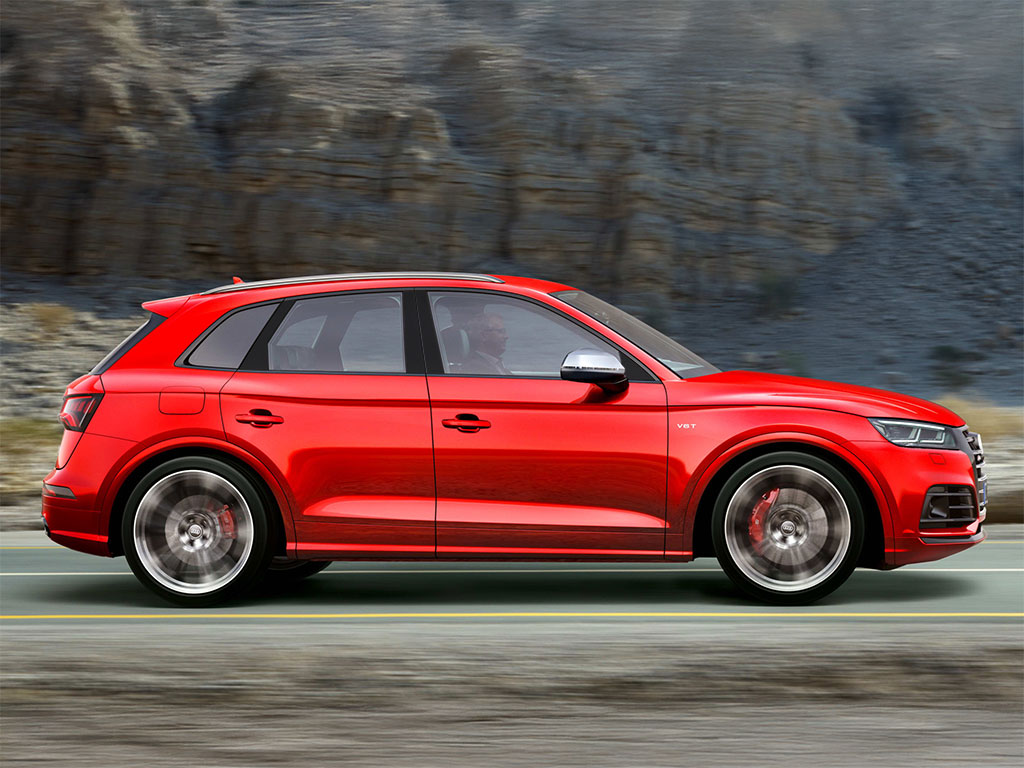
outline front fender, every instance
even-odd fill
[[[847,447],[844,438],[821,429],[779,430],[768,427],[753,434],[743,434],[717,447],[698,464],[685,481],[678,477],[673,478],[672,461],[670,456],[669,489],[669,511],[677,510],[678,527],[670,525],[669,536],[678,531],[676,541],[667,541],[666,551],[681,550],[685,555],[694,553],[694,533],[699,510],[704,506],[705,494],[720,472],[732,462],[748,453],[761,452],[768,446],[777,446],[781,450],[793,450],[805,446],[831,455],[843,462],[859,475],[871,492],[880,511],[883,531],[886,541],[892,541],[894,534],[893,514],[894,502],[885,486],[856,454]]]

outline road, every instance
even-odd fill
[[[995,526],[985,544],[947,560],[888,572],[858,571],[842,589],[815,607],[761,607],[739,598],[712,559],[681,565],[434,563],[339,563],[287,593],[263,593],[228,607],[194,612],[168,607],[135,582],[123,561],[89,557],[51,546],[37,533],[8,533],[0,538],[0,629],[2,633],[3,765],[312,765],[395,766],[856,765],[866,764],[1017,765],[1024,763],[1024,526]]]

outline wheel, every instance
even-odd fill
[[[849,576],[858,561],[864,537],[863,512],[856,492],[849,480],[835,466],[817,457],[795,452],[780,452],[759,457],[743,465],[729,477],[716,501],[712,521],[712,534],[716,555],[723,569],[741,590],[762,601],[780,604],[802,604],[816,601],[837,589]]]
[[[322,571],[330,565],[332,561],[321,561],[297,560],[279,556],[272,559],[263,577],[263,583],[271,587],[280,587],[292,585]]]
[[[205,457],[185,457],[168,461],[148,473],[129,495],[122,523],[122,539],[128,564],[139,580],[160,596],[179,605],[191,607],[208,606],[241,594],[266,570],[271,554],[268,512],[258,490],[242,472],[224,462]]]

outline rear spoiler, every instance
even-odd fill
[[[141,305],[144,310],[166,318],[171,316],[187,302],[193,295],[184,295],[145,302]]]

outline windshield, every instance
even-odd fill
[[[690,378],[719,372],[719,370],[669,337],[649,326],[637,318],[600,299],[581,291],[569,290],[551,294],[610,328],[638,346],[681,377]]]

